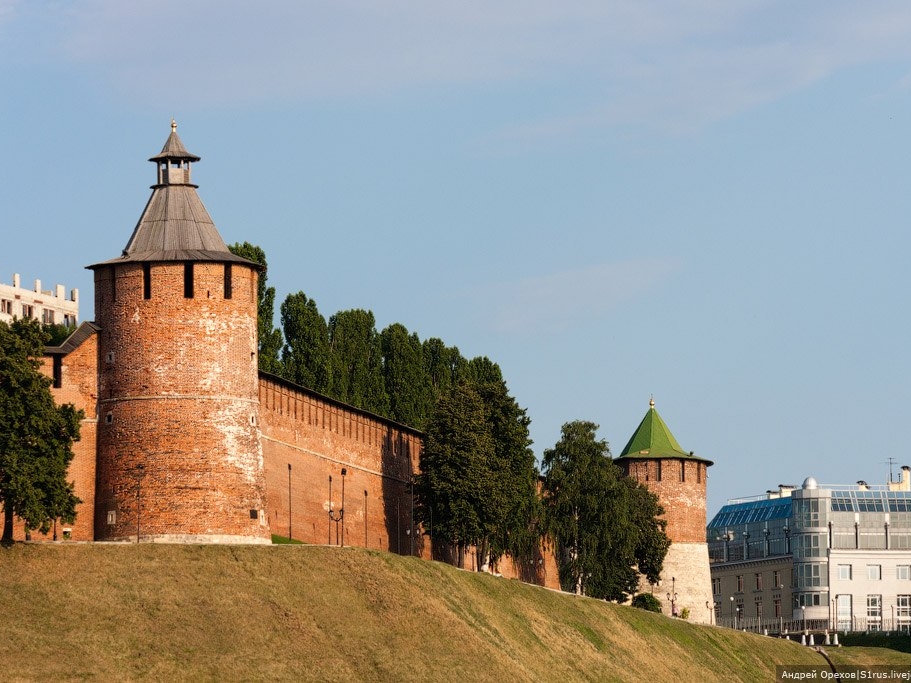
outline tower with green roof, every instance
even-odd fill
[[[681,613],[684,608],[689,609],[690,620],[703,623],[710,622],[713,604],[706,534],[706,494],[707,468],[714,463],[682,448],[655,408],[654,400],[650,400],[649,409],[615,462],[624,472],[657,495],[665,512],[666,530],[671,542],[662,573],[660,587],[643,586],[642,591],[652,591],[663,602],[665,614]]]

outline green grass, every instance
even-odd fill
[[[302,541],[274,534],[271,534],[271,540],[272,544],[302,544]]]
[[[820,655],[795,643],[718,628],[698,626],[657,614],[551,591],[500,578],[461,571],[447,565],[361,549],[279,544],[268,546],[213,546],[69,544],[20,544],[0,550],[0,680],[124,680],[499,681],[774,681],[776,664],[826,664]],[[863,660],[874,648],[842,648],[839,653],[857,652]],[[911,659],[907,654],[880,647],[883,654]]]

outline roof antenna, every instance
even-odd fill
[[[893,465],[897,462],[894,458],[890,456],[887,460],[889,467],[889,482],[893,484]]]

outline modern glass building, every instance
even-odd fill
[[[902,467],[901,481],[872,486],[862,482],[848,486],[819,485],[812,476],[800,488],[784,486],[754,498],[730,500],[706,526],[717,623],[761,629],[816,627],[845,630],[909,630],[911,626],[911,467]]]

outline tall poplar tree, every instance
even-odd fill
[[[417,334],[411,334],[401,323],[394,323],[385,328],[381,334],[381,343],[384,381],[390,402],[389,418],[418,429],[424,428],[433,406],[433,400],[430,390],[429,378],[424,366],[422,346]]]
[[[263,267],[258,279],[258,341],[259,369],[273,374],[282,375],[282,370],[279,356],[283,343],[281,331],[274,326],[274,308],[276,292],[274,287],[267,287],[267,277],[268,269],[266,255],[261,247],[245,242],[227,246],[231,253],[259,264]]]
[[[0,499],[4,512],[2,542],[12,542],[14,515],[25,521],[26,529],[38,529],[46,534],[55,518],[71,524],[75,519],[75,506],[80,502],[73,492],[73,484],[66,480],[67,469],[73,457],[72,443],[79,438],[79,426],[83,413],[70,405],[57,406],[50,391],[51,380],[39,371],[41,357],[48,337],[37,323],[27,320],[16,320],[10,325],[0,322]]]
[[[326,392],[328,387],[329,369],[329,343],[327,323],[319,311],[315,300],[308,298],[302,291],[295,294],[289,295],[281,305],[281,318],[285,341],[282,361],[284,377],[300,385],[319,392]]]
[[[375,328],[375,320],[372,312],[356,309],[337,313],[330,318],[328,325],[329,347],[329,364],[328,393],[332,397],[362,409],[384,415],[390,410],[382,373],[382,356],[379,336]]]

